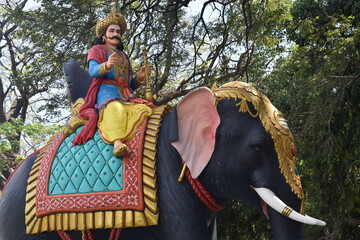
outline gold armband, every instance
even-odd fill
[[[110,72],[111,69],[107,69],[106,66],[106,62],[105,62],[101,64],[98,71],[100,75],[103,75],[109,72]]]
[[[144,83],[144,79],[141,81],[140,82],[138,77],[136,77],[135,80],[137,86],[139,86],[143,84]]]

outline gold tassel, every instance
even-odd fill
[[[182,170],[178,179],[178,182],[182,182],[185,174],[186,166],[187,168],[186,163],[184,163],[183,166]]]
[[[236,106],[240,106],[239,108],[239,112],[246,113],[249,109],[246,99],[243,99],[240,103],[236,104]]]
[[[254,118],[258,116],[259,114],[259,112],[258,112],[255,114],[254,114],[251,112],[246,100],[247,99],[241,99],[243,100],[239,103],[235,105],[237,106],[241,106],[239,108],[239,112],[245,113],[248,112],[250,116],[254,117]]]

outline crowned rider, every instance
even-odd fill
[[[117,0],[111,13],[102,20],[97,22],[96,31],[97,38],[89,52],[87,60],[90,74],[93,79],[92,83],[85,98],[85,102],[79,112],[79,116],[84,119],[88,120],[85,126],[73,142],[73,145],[82,144],[93,137],[97,126],[103,140],[109,144],[114,144],[114,155],[118,157],[126,155],[129,151],[124,142],[132,138],[140,124],[151,114],[153,105],[145,100],[134,97],[132,93],[145,80],[146,72],[150,69],[143,67],[139,70],[137,77],[133,77],[133,72],[130,61],[127,56],[123,51],[124,47],[121,40],[122,35],[126,29],[126,25],[125,18],[120,13],[120,8]]]

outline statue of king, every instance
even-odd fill
[[[130,61],[124,50],[121,38],[126,29],[126,22],[124,17],[120,12],[120,6],[116,0],[115,4],[110,14],[96,24],[96,32],[97,38],[89,52],[87,59],[90,76],[94,78],[86,95],[84,104],[79,111],[79,116],[83,119],[88,120],[85,126],[73,142],[74,145],[81,144],[92,138],[97,128],[98,128],[102,138],[107,144],[114,144],[114,156],[119,157],[126,155],[129,151],[124,142],[132,138],[140,124],[152,113],[153,104],[143,99],[135,98],[132,92],[143,83],[147,74],[151,71],[150,67],[142,66],[135,78],[134,76]]]

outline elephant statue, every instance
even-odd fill
[[[159,129],[156,154],[157,168],[158,203],[160,211],[158,225],[145,227],[123,228],[119,239],[129,240],[134,239],[169,239],[204,240],[217,239],[214,235],[214,225],[215,213],[223,208],[226,203],[232,200],[245,200],[252,204],[269,219],[274,238],[278,240],[303,240],[303,223],[314,225],[325,226],[324,222],[304,214],[304,197],[299,177],[296,172],[294,139],[283,116],[271,103],[267,97],[245,82],[230,82],[213,91],[203,87],[188,93],[171,112],[165,114]],[[46,232],[32,235],[26,234],[24,217],[27,179],[38,153],[35,153],[26,159],[14,173],[8,182],[0,200],[0,240],[63,239],[81,239],[82,235],[80,231],[68,231],[69,238],[61,238],[57,232]],[[112,239],[110,229],[93,229],[92,239]],[[194,184],[206,190],[200,196],[193,188]],[[185,169],[185,179],[179,182],[178,178],[183,169]]]

